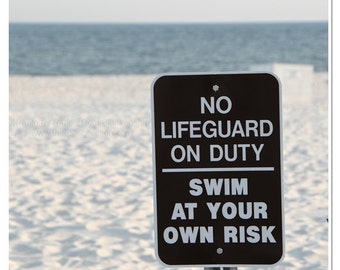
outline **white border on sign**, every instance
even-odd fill
[[[154,208],[155,252],[156,257],[161,264],[167,267],[172,267],[170,268],[179,267],[240,267],[263,266],[269,267],[274,266],[282,262],[285,256],[285,226],[284,203],[284,190],[283,157],[283,135],[282,112],[282,86],[281,81],[277,75],[271,72],[263,71],[265,72],[238,72],[208,72],[168,73],[164,73],[160,74],[153,79],[151,86],[151,113],[152,135],[152,145],[153,179],[153,202]],[[280,149],[281,183],[281,193],[282,233],[282,256],[276,263],[272,264],[252,264],[250,265],[246,264],[228,265],[204,264],[186,265],[188,264],[169,265],[163,262],[160,258],[158,254],[158,237],[157,218],[156,187],[156,159],[155,142],[154,115],[154,85],[161,77],[175,76],[208,75],[234,75],[251,74],[268,74],[272,76],[277,80],[279,87],[279,115],[280,121],[279,125],[280,127]]]

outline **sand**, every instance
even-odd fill
[[[166,269],[156,259],[154,254],[152,157],[150,107],[150,85],[155,75],[116,76],[80,76],[48,77],[10,76],[10,269]],[[274,269],[327,269],[328,265],[328,138],[327,73],[314,73],[312,93],[306,97],[306,102],[297,105],[291,96],[284,98],[283,113],[286,254],[285,259]]]

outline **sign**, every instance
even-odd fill
[[[154,82],[152,88],[154,188],[156,251],[158,257],[165,265],[182,266],[225,266],[274,265],[282,259],[284,251],[282,162],[281,93],[280,84],[276,77],[267,73],[241,73],[239,74],[181,74],[159,76]]]

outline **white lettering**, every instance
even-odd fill
[[[266,219],[268,218],[267,213],[267,204],[263,202],[254,202],[254,218],[257,219]]]
[[[216,102],[216,108],[218,112],[222,114],[226,114],[230,111],[232,107],[232,103],[230,98],[226,96],[222,96],[218,98]],[[224,109],[221,108],[221,104],[224,99],[226,102],[226,108]]]
[[[200,179],[196,178],[193,179],[191,179],[189,183],[189,187],[190,187],[189,193],[193,196],[200,196],[202,194],[203,190],[203,188],[199,185],[203,183],[202,182]]]
[[[195,226],[196,227],[179,227],[180,234],[182,239],[183,243],[196,243],[197,234],[198,234],[199,227]]]
[[[213,97],[210,97],[210,104],[205,97],[201,97],[201,114],[205,114],[205,108],[212,114],[216,113],[215,112],[215,108],[216,106],[217,111],[222,114],[226,114],[231,111],[232,106],[232,102],[230,98],[226,96],[221,96],[216,100],[216,104],[215,101],[215,97],[211,96]],[[222,105],[222,101],[224,101],[223,103]]]
[[[175,145],[171,150],[171,157],[173,161],[178,163],[184,161],[184,160],[186,156],[186,152],[185,148],[181,145]],[[178,151],[177,152],[178,154],[179,152],[179,156],[177,159],[176,152],[176,150],[180,150]]]
[[[274,231],[275,226],[269,226],[271,227],[263,226],[262,227],[262,243],[267,243],[269,241],[271,243],[276,243],[276,241],[272,234],[273,229]]]
[[[219,208],[221,211],[220,212],[223,218],[230,220],[238,217],[241,219],[245,220],[253,218],[256,219],[268,219],[267,211],[267,207],[266,203],[262,202],[238,202],[237,204],[233,202],[224,202],[221,208],[220,208],[221,204],[220,202],[210,203],[212,202],[207,202],[206,204],[209,210],[211,215],[211,219],[218,219]]]
[[[234,219],[237,214],[237,208],[235,204],[231,202],[225,202],[222,208],[222,215],[223,215],[225,219]]]
[[[236,120],[235,123],[232,133],[232,135],[230,136],[235,137],[236,135],[240,135],[241,137],[245,137],[245,134],[243,130],[242,125],[240,120]]]
[[[227,243],[231,243],[229,242],[236,243],[238,242],[237,233],[237,228],[233,226],[225,226],[224,229],[224,242]]]
[[[180,145],[176,145],[172,147],[171,152],[171,157],[174,162],[178,163],[182,162],[186,159],[187,162],[191,162],[192,160],[192,158],[197,162],[201,161],[200,160],[200,145],[196,145],[195,147],[196,149],[192,148],[194,147],[190,145],[186,145],[186,149],[184,146]]]
[[[253,132],[253,136],[256,137],[258,137],[258,129],[257,131],[258,126],[258,122],[255,120],[247,120],[245,121],[246,125],[246,135],[247,137],[251,137],[250,134],[250,132]]]
[[[210,179],[203,179],[204,185],[208,196],[215,195],[219,195],[221,192],[222,187],[223,183],[223,179],[221,178],[217,180],[214,178]]]
[[[256,157],[256,161],[259,161],[260,159],[260,154],[263,148],[264,144],[260,144],[259,148],[257,148],[255,144],[251,144],[252,147],[255,153]]]
[[[171,139],[172,137],[172,135],[166,134],[165,133],[165,122],[161,122],[161,138],[164,139]]]
[[[271,121],[266,119],[264,120],[234,120],[236,121],[228,120],[223,121],[219,120],[216,121],[212,120],[200,121],[196,120],[192,121],[172,121],[168,123],[163,121],[160,124],[160,135],[162,139],[187,138],[212,138],[247,137],[269,137],[273,132],[273,125]],[[223,113],[228,113],[229,108],[225,109],[219,106],[216,109]],[[215,111],[215,108],[210,108],[209,106],[206,106],[208,110]],[[203,109],[203,110],[205,114],[205,109]]]
[[[190,121],[189,124],[189,132],[190,130],[189,137],[192,138],[201,138],[201,134],[199,132],[197,135],[196,131],[198,131],[198,133],[201,129],[199,125],[201,124],[201,121]]]
[[[202,179],[194,178],[189,181],[189,193],[193,196],[199,196],[203,194],[203,191],[205,191],[206,195],[210,196],[219,195],[248,195],[248,178],[218,178],[219,179],[213,178],[210,179],[206,178]],[[262,211],[263,206],[261,206],[258,211]]]
[[[232,195],[248,195],[248,179],[246,178],[242,178],[240,179],[236,178],[232,178],[231,181]]]
[[[211,226],[203,227],[205,226],[196,226],[192,227],[188,226],[189,227],[180,227],[177,229],[174,227],[168,227],[164,230],[163,235],[164,241],[168,244],[174,244],[179,241],[181,240],[184,244],[193,244],[197,242],[199,240],[200,243],[213,243],[214,241],[213,227]]]
[[[178,238],[178,234],[177,230],[173,227],[168,227],[164,230],[163,235],[163,237],[166,243],[171,244],[173,244],[177,242]]]
[[[261,145],[257,146],[254,144],[231,144],[233,145],[225,144],[223,148],[223,146],[215,144],[211,144],[209,147],[210,153],[210,161],[212,162],[216,162],[220,161],[224,158],[225,160],[229,162],[233,162],[239,159],[243,160],[241,161],[246,161],[254,157],[256,161],[260,161],[261,153],[264,147],[264,144],[259,144]],[[251,154],[254,153],[254,155]]]
[[[186,217],[183,207],[181,203],[176,203],[174,207],[172,215],[171,220],[182,219],[180,220],[185,220],[186,218]]]
[[[174,207],[172,215],[171,220],[175,220],[179,219],[184,220],[188,220],[186,219],[193,220],[194,218],[194,209],[197,208],[197,203],[185,203],[184,206],[187,209],[188,213],[188,219],[187,217],[184,210],[183,205],[180,203],[176,203]]]
[[[179,121],[178,124],[178,138],[182,138],[182,135],[184,131],[188,131],[188,127],[186,126],[190,123],[187,121]]]
[[[216,138],[217,136],[216,123],[214,121],[210,120],[209,120],[205,122],[204,123],[202,127],[203,129],[203,135],[207,138]],[[210,126],[210,128],[209,128],[206,126]]]
[[[214,242],[213,231],[213,227],[211,226],[205,227],[201,226],[200,229],[200,243],[212,243]]]
[[[261,228],[260,228],[256,226],[248,226],[250,227],[241,226],[237,227],[233,226],[224,226],[224,242],[227,243],[243,243],[247,242],[252,243],[257,243],[261,241],[261,243],[276,243],[276,241],[272,234],[272,232],[275,228],[275,226],[261,226]]]
[[[259,228],[256,226],[249,226],[247,229],[247,235],[248,233],[247,241],[250,243],[256,243],[260,241]]]
[[[210,102],[209,104],[205,97],[201,97],[201,114],[205,114],[205,108],[206,106],[208,110],[211,114],[215,113],[214,101],[214,97],[210,97]]]
[[[210,144],[210,161],[214,162],[216,161],[220,161],[222,159],[223,155],[223,149],[220,145],[216,145],[212,144],[211,146]],[[216,155],[216,153],[215,149],[216,150],[218,151]]]
[[[271,135],[273,131],[273,125],[271,121],[269,120],[260,120],[260,136],[263,137],[267,137]],[[267,129],[266,127],[267,125]]]
[[[221,204],[220,202],[214,204],[209,202],[206,203],[210,211],[211,215],[211,219],[213,220],[217,219],[217,212]]]

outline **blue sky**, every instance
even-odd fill
[[[278,21],[326,21],[328,17],[328,0],[210,0],[111,0],[9,0],[10,13],[9,18],[11,22],[255,22]]]

